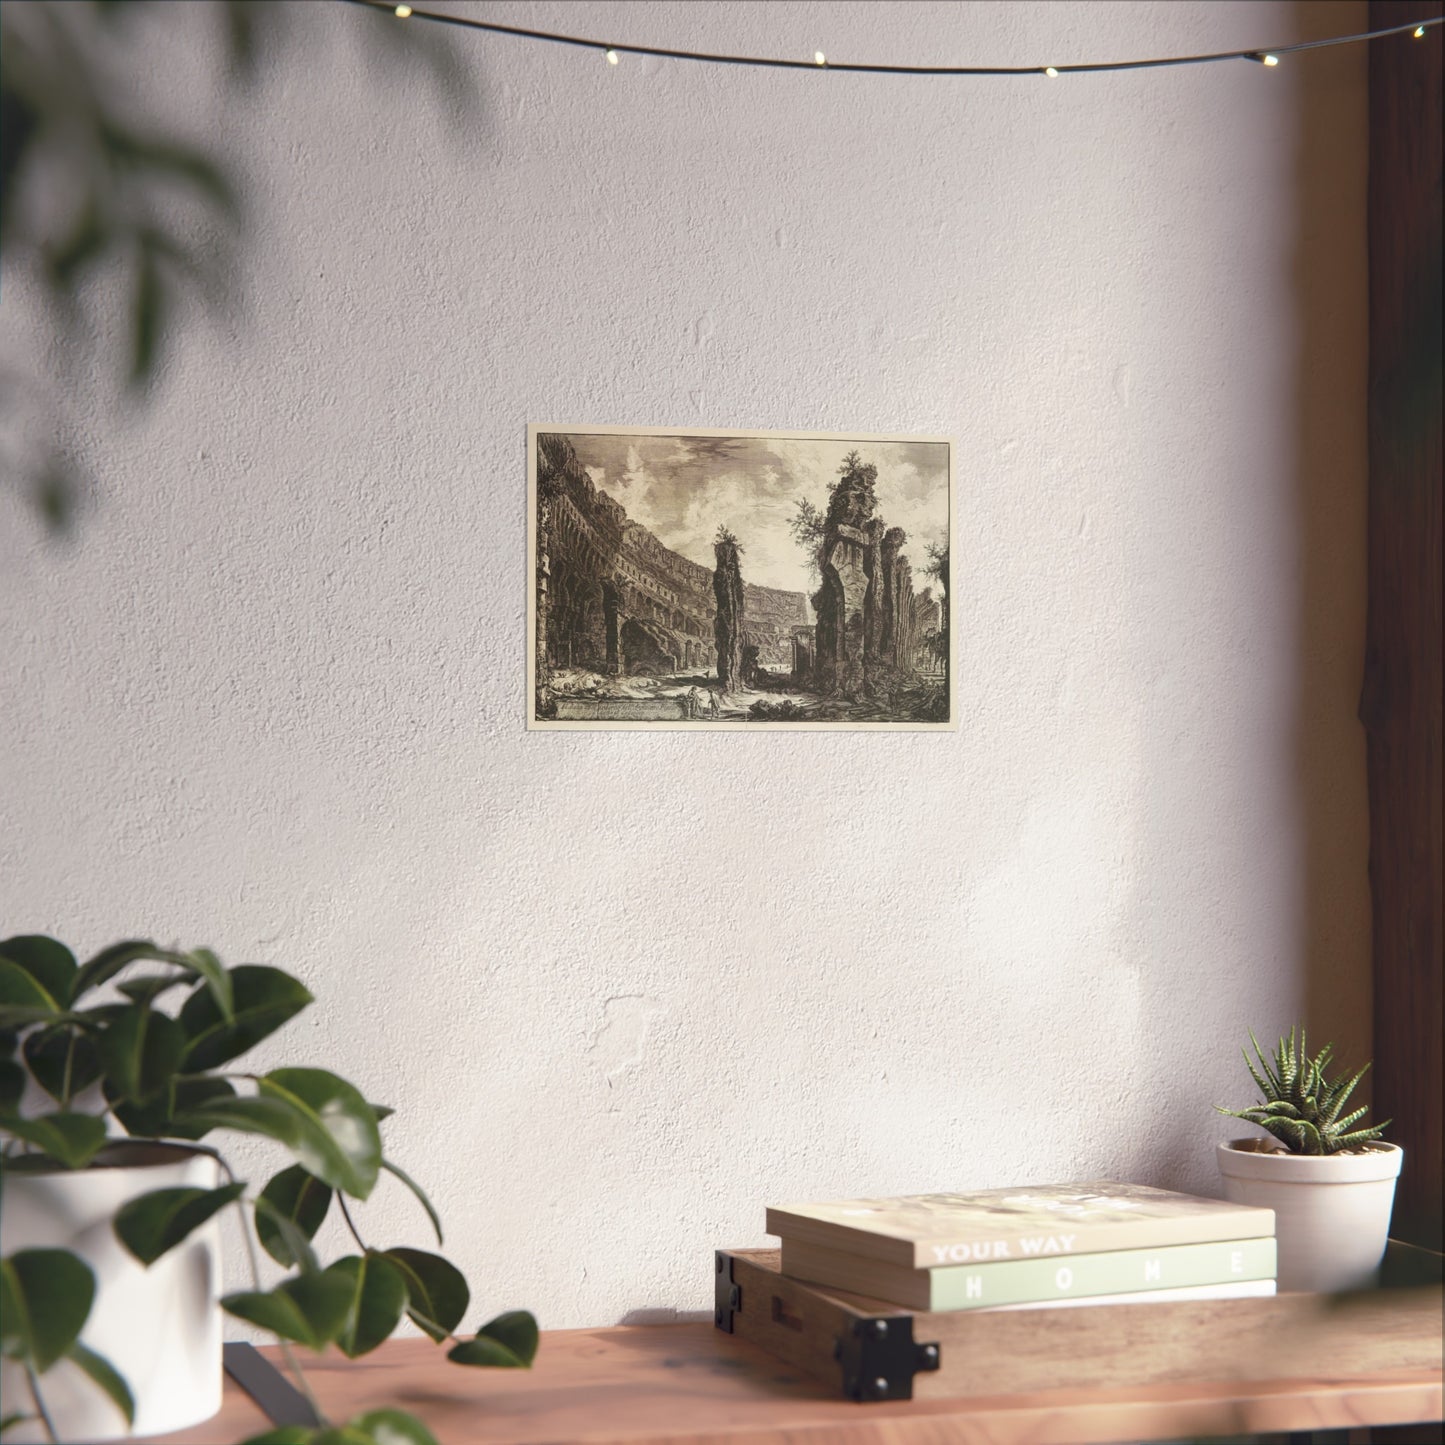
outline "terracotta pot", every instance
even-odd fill
[[[146,1436],[180,1429],[206,1421],[220,1409],[222,1391],[219,1224],[215,1217],[147,1269],[123,1248],[110,1225],[118,1209],[133,1197],[162,1187],[218,1187],[218,1165],[213,1157],[181,1145],[121,1141],[107,1146],[86,1169],[6,1167],[0,1213],[0,1252],[7,1255],[25,1248],[67,1248],[85,1260],[96,1276],[96,1296],[80,1341],[106,1357],[127,1382],[136,1405],[133,1434]],[[107,1441],[129,1435],[123,1415],[99,1387],[68,1361],[60,1360],[40,1378],[41,1395],[62,1441]],[[7,1360],[0,1367],[0,1395],[9,1410],[31,1409],[22,1366]],[[45,1440],[39,1421],[31,1421],[6,1433],[6,1444]]]
[[[1332,1292],[1367,1286],[1384,1254],[1403,1151],[1396,1145],[1375,1140],[1358,1153],[1311,1156],[1279,1152],[1271,1139],[1248,1138],[1218,1144],[1217,1155],[1226,1199],[1275,1211],[1279,1290]]]

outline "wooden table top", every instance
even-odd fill
[[[359,1361],[298,1351],[318,1403],[337,1422],[386,1404],[423,1418],[442,1445],[517,1445],[568,1442],[584,1445],[934,1445],[1082,1445],[1099,1442],[1336,1429],[1441,1419],[1441,1370],[1386,1371],[1360,1378],[1161,1385],[1127,1390],[1071,1390],[1033,1394],[855,1404],[832,1397],[824,1386],[755,1347],[706,1323],[547,1331],[531,1371],[486,1370],[452,1366],[438,1347],[423,1339],[392,1340]],[[221,1413],[192,1430],[155,1438],[167,1445],[223,1445],[262,1431],[269,1422],[229,1378]],[[260,1352],[280,1365],[275,1349]]]

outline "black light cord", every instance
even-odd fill
[[[814,71],[823,70],[854,73],[949,76],[987,76],[1040,75],[1053,78],[1063,74],[1149,69],[1242,60],[1273,66],[1285,55],[1325,47],[1365,42],[1408,32],[1421,39],[1428,30],[1445,23],[1445,16],[1383,29],[1274,47],[1132,61],[1011,67],[919,66],[832,62],[817,52],[813,61],[710,53],[605,41],[507,25],[376,0],[344,0],[348,3],[401,18],[432,22],[501,35],[596,51],[614,65],[622,53],[718,65]]]

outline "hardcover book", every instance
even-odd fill
[[[780,1237],[916,1269],[1114,1251],[1274,1236],[1274,1213],[1270,1210],[1128,1183],[1103,1181],[1078,1184],[998,1189],[966,1194],[934,1194],[771,1207],[766,1211],[766,1231]]]
[[[1080,1307],[1244,1299],[1274,1297],[1278,1291],[1275,1278],[1235,1283],[1173,1288],[1097,1296],[1080,1297],[1074,1296],[1022,1303],[990,1306],[983,1313]]]
[[[781,1250],[781,1273],[801,1280],[893,1302],[921,1311],[951,1311],[1130,1294],[1275,1279],[1276,1243],[1273,1235],[1196,1244],[1015,1260],[919,1269],[888,1263],[785,1238]]]

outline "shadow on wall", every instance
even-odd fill
[[[71,395],[75,411],[109,407],[114,384],[122,391],[111,425],[142,409],[163,372],[191,302],[220,319],[239,319],[240,269],[249,219],[243,157],[208,143],[201,147],[156,119],[168,73],[152,54],[160,24],[173,28],[168,63],[212,78],[218,93],[252,87],[298,52],[313,58],[339,33],[406,84],[418,70],[434,98],[448,104],[450,131],[474,133],[481,114],[477,90],[451,36],[441,27],[399,26],[387,15],[346,7],[288,7],[233,0],[193,8],[136,0],[123,6],[40,0],[0,11],[0,241],[6,261],[6,285],[38,298],[44,330],[57,338],[42,369],[6,362],[0,368],[0,482],[26,494],[53,537],[66,529],[84,508],[91,481],[71,461],[77,417],[55,405],[55,396]]]
[[[1367,388],[1368,300],[1366,234],[1367,116],[1364,47],[1343,47],[1302,56],[1290,77],[1297,100],[1291,208],[1296,229],[1284,321],[1293,324],[1296,347],[1290,362],[1294,406],[1278,416],[1282,458],[1292,458],[1291,525],[1278,554],[1294,565],[1295,598],[1282,586],[1279,596],[1294,609],[1293,680],[1288,732],[1259,744],[1257,758],[1273,746],[1286,775],[1271,796],[1294,813],[1262,836],[1291,838],[1294,857],[1278,869],[1281,954],[1241,960],[1214,981],[1220,997],[1210,1016],[1216,1027],[1200,1039],[1199,1058],[1234,1058],[1240,1095],[1250,1087],[1239,1051],[1252,1027],[1267,1052],[1296,1019],[1249,1016],[1250,1004],[1231,997],[1243,985],[1270,977],[1276,999],[1294,999],[1295,1014],[1307,1021],[1312,1049],[1333,1039],[1340,1064],[1359,1066],[1369,1057],[1371,1044],[1370,908],[1365,737],[1356,715],[1364,658],[1366,610]],[[1191,1100],[1198,1112],[1189,1129],[1161,1131],[1146,1161],[1137,1152],[1119,1166],[1164,1187],[1219,1191],[1204,1139],[1226,1137],[1225,1122],[1206,1111],[1226,1099]],[[1303,40],[1367,29],[1366,3],[1321,7],[1299,0],[1286,35]],[[1157,749],[1146,763],[1146,787],[1167,794],[1179,758]],[[1181,1002],[1156,991],[1147,1010],[1167,1037]],[[1238,1035],[1220,1036],[1220,1020],[1238,1018]],[[1161,838],[1145,856],[1168,856]],[[1239,839],[1241,857],[1262,842]],[[1233,902],[1225,897],[1219,911],[1227,919]],[[1368,1074],[1359,1101],[1368,1100]]]

